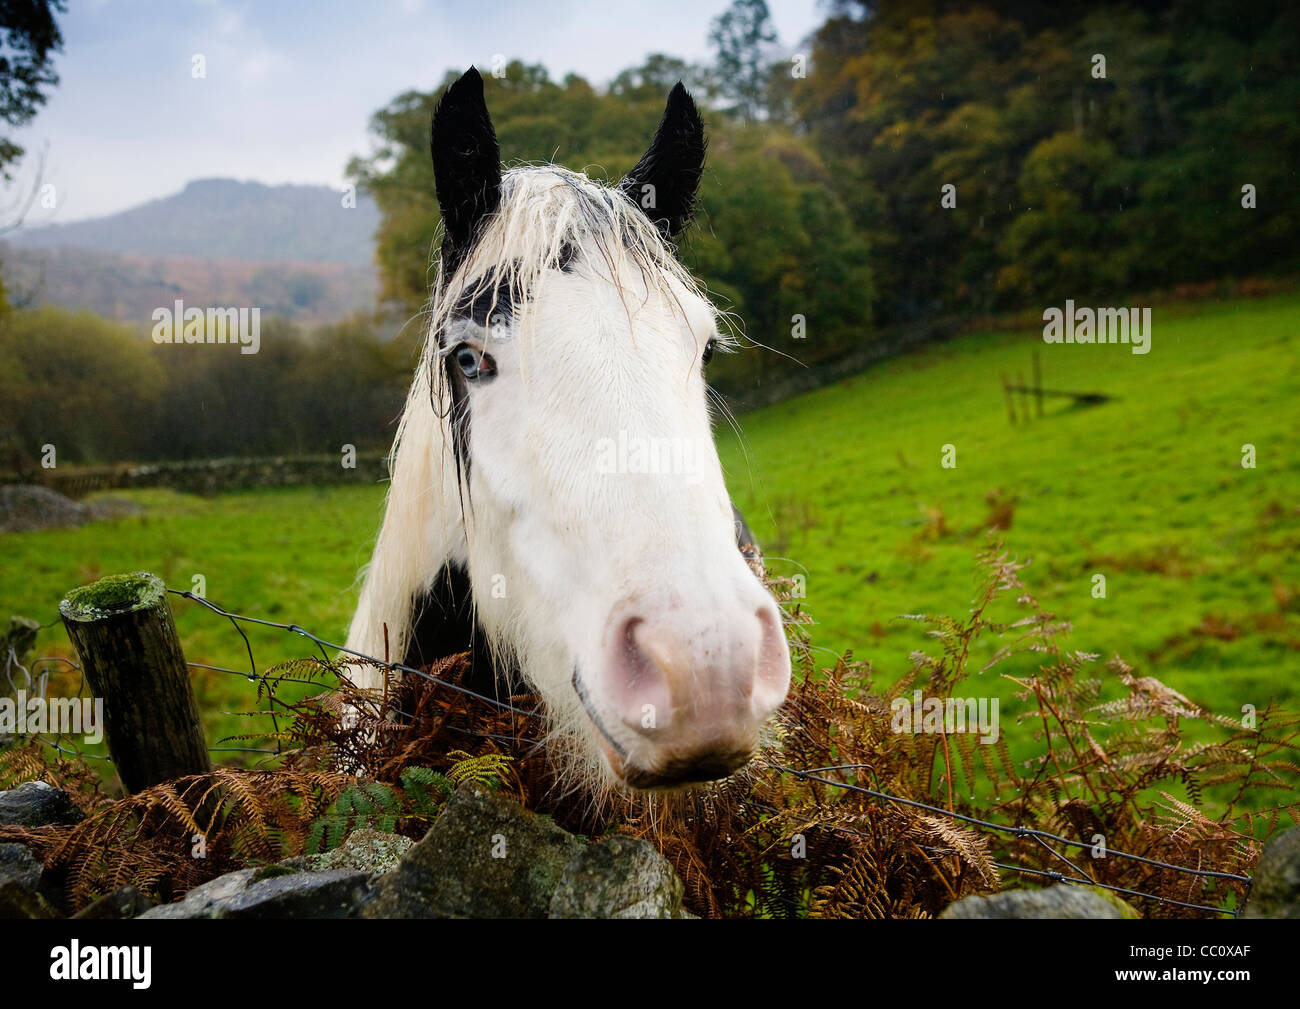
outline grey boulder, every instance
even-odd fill
[[[679,876],[663,856],[648,842],[642,839],[620,836],[613,836],[584,848],[569,863],[552,897],[549,914],[550,918],[678,918],[687,916],[682,910],[683,885]]]
[[[1295,827],[1275,836],[1266,846],[1255,872],[1251,889],[1242,917],[1266,919],[1300,919],[1300,827]]]
[[[227,874],[191,890],[181,901],[147,910],[139,918],[186,919],[239,918],[344,918],[349,916],[367,891],[366,873],[344,870],[332,870],[324,872],[298,872],[273,866],[261,869],[246,869]]]
[[[453,794],[425,837],[408,851],[398,867],[379,881],[373,897],[361,910],[362,918],[545,918],[549,913],[551,898],[568,864],[583,847],[582,842],[547,819],[478,784],[466,782]]]
[[[948,906],[939,916],[944,919],[1024,919],[1029,918],[1090,919],[1117,919],[1139,917],[1134,910],[1118,898],[1100,893],[1090,888],[1062,884],[1039,890],[1012,890],[989,895],[970,895]]]
[[[44,870],[43,865],[26,846],[18,843],[0,843],[0,883],[12,882],[24,889],[34,891],[38,888]]]
[[[33,781],[7,791],[0,791],[0,826],[38,827],[55,824],[75,824],[84,819],[84,814],[71,800],[67,793],[41,781]]]

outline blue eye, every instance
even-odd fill
[[[473,380],[489,378],[496,374],[496,367],[492,357],[468,344],[463,343],[454,348],[453,355],[457,365],[466,379]]]

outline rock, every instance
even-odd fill
[[[0,882],[0,920],[12,920],[47,919],[61,917],[45,898],[13,881]]]
[[[126,885],[100,898],[72,916],[76,919],[107,919],[118,920],[135,918],[154,907],[154,903],[134,886]]]
[[[1300,827],[1293,827],[1271,839],[1265,848],[1256,870],[1248,899],[1242,914],[1242,918],[1283,919],[1300,918]]]
[[[946,919],[1002,919],[1047,918],[1074,919],[1082,918],[1103,919],[1140,918],[1134,909],[1114,895],[1099,888],[1060,884],[1042,890],[1012,890],[994,894],[968,896],[948,906],[939,917]]]
[[[401,835],[362,828],[351,833],[338,848],[321,854],[298,856],[279,863],[296,871],[324,871],[334,869],[347,869],[366,873],[373,880],[394,870],[415,842]]]
[[[0,843],[0,883],[13,882],[24,889],[34,891],[38,889],[43,871],[43,865],[26,846],[18,843]]]
[[[84,814],[72,801],[68,794],[42,781],[32,781],[24,784],[14,789],[0,792],[0,826],[36,827],[54,824],[74,824],[84,819]]]
[[[254,869],[243,869],[221,876],[189,891],[181,901],[153,908],[141,915],[142,918],[214,918],[219,916],[215,912],[217,906],[232,900],[245,890],[258,870]]]
[[[667,860],[646,840],[614,835],[584,848],[569,862],[551,900],[549,916],[553,918],[673,918],[682,916],[683,883]]]
[[[256,869],[246,869],[227,874],[191,890],[180,902],[152,908],[141,914],[139,918],[194,919],[225,918],[345,918],[350,916],[367,893],[367,879],[365,873],[346,870],[334,870],[323,872],[297,872],[279,865]]]
[[[550,910],[552,896],[569,863],[583,848],[583,842],[548,820],[475,783],[466,782],[453,793],[426,836],[406,853],[397,869],[380,879],[371,900],[360,910],[363,918],[477,918],[494,917],[545,918]]]
[[[90,518],[89,508],[51,489],[37,485],[16,485],[0,486],[0,533],[8,533],[77,526],[86,522]]]

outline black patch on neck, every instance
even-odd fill
[[[418,593],[413,602],[411,631],[402,663],[415,668],[424,668],[447,656],[467,652],[471,654],[471,670],[463,686],[487,696],[495,696],[495,676],[486,637],[474,618],[471,585],[466,569],[457,563],[443,568],[432,585]]]

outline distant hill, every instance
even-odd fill
[[[70,309],[87,309],[106,317],[149,329],[154,308],[171,307],[178,298],[190,306],[260,306],[263,316],[277,315],[307,325],[326,323],[375,306],[378,283],[376,268],[370,265],[312,262],[266,262],[186,256],[160,256],[103,252],[75,248],[31,249],[0,246],[0,265],[8,298],[17,306],[48,304]]]
[[[8,296],[14,304],[49,304],[72,309],[84,308],[121,321],[148,327],[153,310],[179,299],[194,306],[259,306],[265,315],[278,315],[306,324],[324,323],[374,306],[378,288],[377,270],[373,262],[373,237],[381,220],[375,203],[359,195],[354,208],[343,207],[343,194],[326,186],[270,185],[222,179],[207,179],[190,182],[180,193],[102,218],[12,232],[0,248],[0,267]]]
[[[283,185],[275,186],[224,179],[205,179],[190,182],[180,193],[102,218],[22,230],[7,237],[21,248],[72,247],[100,252],[202,257],[232,260],[314,262],[368,265],[373,261],[373,237],[381,219],[374,201],[358,194],[355,208],[342,207],[342,193],[327,186]]]

